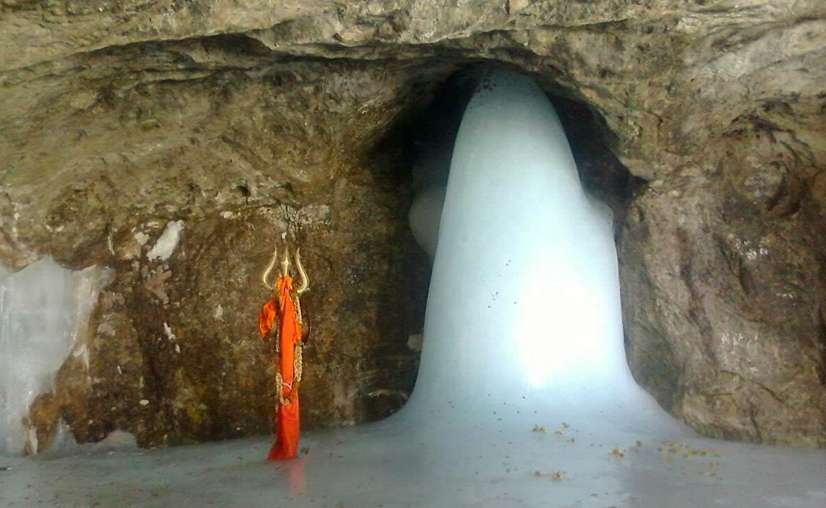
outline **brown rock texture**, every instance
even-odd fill
[[[737,143],[723,145],[733,150],[721,156],[715,171],[707,175],[689,166],[685,175],[650,185],[633,199],[622,233],[621,253],[625,324],[630,365],[640,383],[649,388],[661,404],[707,435],[767,442],[826,446],[826,352],[824,251],[824,200],[811,192],[822,173],[797,157],[806,151],[789,133],[769,129],[729,134]]]
[[[111,261],[118,275],[101,296],[88,345],[91,359],[88,370],[71,358],[59,373],[58,392],[61,396],[76,379],[87,378],[91,381],[78,387],[83,393],[66,393],[64,418],[80,441],[97,441],[116,429],[135,433],[139,445],[175,444],[268,432],[273,415],[274,376],[267,348],[257,340],[257,312],[269,293],[259,281],[278,231],[286,231],[289,220],[300,229],[293,244],[302,244],[305,264],[312,269],[313,287],[302,302],[311,330],[305,356],[306,372],[302,390],[305,400],[302,417],[306,427],[353,423],[377,417],[370,393],[377,390],[409,390],[416,372],[417,356],[404,345],[408,333],[420,325],[422,302],[411,297],[395,298],[395,287],[408,287],[412,295],[423,295],[428,274],[416,272],[422,265],[397,217],[404,197],[392,186],[383,193],[376,186],[356,205],[349,197],[365,190],[340,179],[338,195],[345,203],[333,199],[329,207],[309,205],[301,209],[258,207],[232,213],[227,212],[184,225],[181,242],[167,262],[137,257]],[[340,210],[341,218],[332,219],[329,209]],[[376,219],[366,224],[359,219],[366,214]]]
[[[257,312],[269,295],[259,279],[282,232],[288,232],[292,246],[300,246],[313,283],[303,305],[311,327],[304,392],[303,421],[306,427],[349,424],[383,416],[399,407],[413,386],[419,354],[406,346],[410,334],[420,333],[429,271],[427,258],[414,243],[405,222],[411,194],[398,166],[404,158],[391,123],[414,101],[428,99],[416,84],[447,72],[443,68],[405,64],[377,68],[349,62],[283,64],[270,62],[257,71],[271,76],[225,76],[215,80],[189,76],[182,82],[168,76],[149,83],[116,85],[107,80],[103,90],[83,91],[84,71],[68,80],[92,98],[83,112],[52,103],[53,111],[3,138],[19,146],[7,155],[4,220],[16,221],[7,238],[8,263],[20,265],[47,252],[69,267],[104,265],[115,270],[115,280],[103,290],[88,334],[89,366],[71,355],[58,375],[54,397],[38,401],[33,415],[43,444],[62,417],[79,441],[97,441],[116,429],[134,432],[140,445],[150,446],[262,433],[269,430],[273,416],[273,373],[269,358],[257,335]],[[181,224],[180,240],[168,260],[152,256],[155,244],[171,223]],[[64,90],[57,102],[75,100],[71,90]],[[134,65],[157,65],[157,61],[126,59]]]
[[[312,327],[305,392],[307,421],[316,425],[359,422],[393,409],[412,387],[417,355],[406,346],[408,336],[420,332],[428,262],[413,244],[405,224],[410,188],[405,137],[415,136],[415,118],[448,75],[466,66],[490,63],[512,66],[536,77],[549,92],[579,103],[598,127],[575,134],[581,147],[608,145],[615,156],[577,157],[589,182],[616,209],[627,347],[634,376],[669,410],[705,434],[767,442],[826,446],[826,60],[826,4],[819,0],[668,0],[536,1],[374,0],[362,2],[256,0],[30,2],[0,1],[0,260],[17,269],[47,254],[69,267],[104,266],[114,269],[114,280],[102,293],[89,330],[89,369],[69,359],[59,374],[55,393],[35,407],[47,435],[59,414],[79,440],[99,440],[116,428],[134,432],[143,446],[263,432],[270,419],[267,361],[255,338],[255,312],[266,295],[257,279],[277,236],[288,229],[302,249],[315,284],[305,304]],[[169,222],[182,221],[181,241],[168,260],[146,258]]]

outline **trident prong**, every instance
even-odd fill
[[[300,277],[300,283],[295,291],[298,296],[309,290],[310,281],[301,261],[300,252],[300,248],[296,248],[294,259],[296,267]],[[268,282],[269,277],[278,260],[278,250],[276,245],[271,260],[264,272],[261,279],[264,286],[272,291],[275,287]],[[289,248],[285,246],[285,251],[283,257],[280,262],[282,275],[289,275],[290,266],[291,264],[289,256]]]
[[[300,276],[301,280],[299,287],[296,289],[296,293],[300,295],[309,290],[309,286],[310,282],[307,274],[301,262],[300,253],[300,248],[296,248],[295,255],[295,260],[296,266]]]
[[[289,271],[290,265],[291,263],[289,257],[289,248],[285,243],[285,250],[283,258],[281,262],[281,270],[282,276],[289,276]]]
[[[277,261],[278,251],[277,244],[273,252],[272,258],[269,264],[264,272],[262,276],[262,281],[265,287],[270,290],[274,290],[274,286],[270,285],[268,282],[269,275],[271,271],[274,267]]]

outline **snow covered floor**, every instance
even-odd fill
[[[99,452],[61,457],[47,454],[34,459],[0,458],[0,503],[4,506],[237,506],[361,508],[374,507],[644,507],[648,508],[729,507],[826,507],[826,452],[819,450],[783,449],[684,437],[671,440],[617,429],[610,421],[573,422],[538,414],[525,415],[505,410],[469,426],[449,426],[436,435],[417,430],[402,418],[341,431],[306,433],[302,443],[306,454],[292,463],[272,464],[263,460],[271,442],[265,438],[165,449]],[[537,429],[523,424],[535,420]]]

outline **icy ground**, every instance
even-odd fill
[[[671,440],[617,430],[597,419],[580,423],[534,414],[514,418],[510,424],[494,415],[467,427],[457,426],[436,435],[422,432],[392,420],[383,423],[334,432],[305,433],[302,444],[305,454],[295,462],[275,464],[263,460],[271,442],[264,438],[166,449],[100,452],[62,457],[48,454],[34,459],[0,458],[0,503],[4,506],[160,506],[385,508],[396,507],[534,507],[621,508],[799,507],[822,508],[826,505],[826,455],[823,451],[775,448],[683,437]],[[524,424],[535,420],[536,428]]]
[[[269,438],[154,450],[83,450],[72,455],[42,455],[33,459],[0,458],[0,506],[164,506],[384,508],[396,507],[747,508],[826,508],[826,451],[776,448],[701,439],[667,415],[631,378],[624,355],[616,256],[610,211],[584,195],[558,118],[541,90],[527,78],[497,71],[486,78],[467,107],[456,141],[440,225],[429,297],[419,378],[409,404],[392,418],[376,424],[337,431],[304,433],[300,460],[278,464],[265,463]],[[433,217],[426,208],[441,206],[438,200],[426,200],[419,217]],[[422,221],[419,233],[435,230],[433,222]]]

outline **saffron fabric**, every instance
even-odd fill
[[[277,297],[273,297],[264,304],[259,315],[258,325],[262,340],[267,342],[274,327],[278,326],[279,353],[272,358],[280,384],[276,383],[277,387],[276,414],[276,440],[268,455],[268,460],[278,460],[291,459],[297,457],[300,429],[298,388],[299,380],[296,375],[296,357],[295,348],[300,346],[302,335],[302,328],[299,322],[292,290],[292,277],[282,276],[277,279],[275,290]]]

